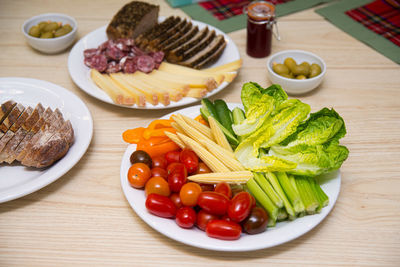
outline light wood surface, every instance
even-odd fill
[[[66,88],[80,97],[87,105],[93,116],[94,124],[94,136],[88,151],[75,167],[57,181],[34,193],[16,200],[0,204],[0,266],[68,266],[72,265],[141,266],[272,266],[279,265],[302,266],[333,266],[342,265],[365,266],[399,266],[400,248],[400,66],[332,25],[310,9],[280,18],[278,23],[282,41],[273,41],[273,52],[289,49],[301,49],[314,52],[325,60],[328,68],[326,77],[319,89],[298,98],[311,105],[313,112],[323,107],[333,107],[345,118],[348,134],[342,141],[350,150],[349,157],[342,167],[342,187],[337,203],[329,216],[313,230],[303,236],[288,243],[272,248],[252,252],[236,253],[215,252],[187,246],[172,240],[158,233],[140,219],[130,207],[123,194],[119,178],[120,162],[127,145],[120,138],[125,129],[146,125],[152,120],[174,110],[144,111],[121,108],[106,104],[86,94],[75,85],[68,74],[67,61],[69,50],[57,55],[40,54],[28,46],[21,32],[21,26],[26,19],[42,13],[53,12],[65,13],[75,17],[78,23],[78,38],[106,24],[126,1],[108,0],[86,1],[71,0],[45,1],[1,1],[0,2],[0,77],[26,77],[46,80]],[[221,98],[229,102],[240,102],[241,85],[248,81],[254,81],[266,86],[270,84],[266,75],[266,59],[252,59],[245,54],[245,29],[229,34],[239,48],[243,61],[243,67],[233,83],[212,98]],[[160,5],[160,15],[185,15],[181,10],[171,8],[163,1],[151,1]]]

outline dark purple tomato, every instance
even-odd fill
[[[249,216],[242,222],[243,229],[246,233],[251,234],[256,234],[266,231],[269,218],[269,217],[267,213],[263,208],[256,206],[252,208],[252,209]]]
[[[142,150],[137,150],[131,154],[130,159],[131,164],[140,163],[144,163],[149,166],[150,170],[152,167],[152,160],[148,153]]]

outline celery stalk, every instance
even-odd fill
[[[306,177],[299,177],[299,176],[295,178],[296,180],[297,187],[299,191],[301,198],[302,199],[306,209],[308,215],[309,214],[315,214],[316,211],[319,205],[319,203],[316,197],[315,190],[314,192],[314,187],[310,182],[310,180]]]
[[[254,178],[258,184],[268,196],[271,200],[277,207],[282,208],[283,206],[283,202],[274,190],[269,182],[262,173],[252,173],[254,174]]]
[[[303,212],[305,209],[304,205],[300,196],[296,191],[292,185],[286,173],[284,172],[278,172],[277,171],[276,176],[283,190],[287,196],[293,206],[294,210],[297,214]]]
[[[316,183],[315,179],[310,177],[309,179],[312,185],[314,192],[319,203],[319,207],[317,208],[317,212],[320,212],[321,209],[329,204],[329,199],[328,197],[317,182]]]
[[[286,220],[288,218],[288,214],[285,209],[286,208],[280,208],[278,212],[277,220],[280,221]]]
[[[265,208],[269,215],[269,226],[274,226],[276,222],[279,208],[272,202],[268,196],[261,188],[254,179],[255,178],[251,178],[246,184],[248,188],[253,195],[260,204]]]
[[[269,182],[270,182],[273,187],[275,191],[282,200],[287,213],[288,213],[290,221],[296,218],[295,212],[291,204],[281,186],[275,174],[268,172],[269,173],[265,173],[265,176]]]

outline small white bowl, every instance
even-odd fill
[[[49,13],[45,14],[42,14],[31,18],[24,22],[22,26],[22,31],[27,41],[33,48],[38,50],[44,53],[51,54],[57,53],[62,51],[69,47],[74,41],[76,36],[77,28],[77,24],[76,20],[72,17],[67,15],[55,13]],[[70,24],[72,28],[72,31],[65,35],[60,37],[47,39],[43,39],[31,36],[28,33],[30,28],[38,24],[43,21],[49,21],[60,22],[64,25],[65,24]]]
[[[268,77],[272,83],[281,85],[281,86],[287,93],[292,95],[301,94],[308,92],[314,89],[320,85],[326,72],[326,65],[324,61],[318,56],[310,52],[305,51],[301,50],[286,50],[274,54],[270,56],[267,62]],[[284,60],[289,57],[293,58],[297,64],[299,64],[305,61],[310,64],[314,63],[318,64],[321,68],[321,74],[315,77],[302,80],[294,79],[287,78],[277,74],[272,70],[273,62],[279,63],[283,64]]]

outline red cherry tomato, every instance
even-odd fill
[[[211,170],[205,163],[201,162],[198,165],[198,170],[197,168],[196,174],[209,173],[211,172]]]
[[[167,196],[167,198],[170,194],[171,193],[170,190],[168,183],[163,177],[155,176],[157,177],[153,177],[148,180],[145,186],[145,195],[147,196],[153,193],[160,195]]]
[[[217,184],[214,190],[214,191],[225,195],[229,198],[227,199],[231,199],[232,195],[232,191],[230,185],[228,183],[224,182],[221,182]]]
[[[153,168],[158,167],[164,169],[166,169],[168,164],[168,163],[164,155],[160,156],[157,156],[152,158],[152,166]]]
[[[183,205],[192,207],[197,205],[197,201],[200,194],[201,194],[202,190],[199,184],[193,182],[189,182],[189,183],[184,184],[180,190],[179,195],[183,204]]]
[[[165,178],[163,179],[167,179],[168,175],[167,171],[164,169],[160,167],[155,167],[151,169],[151,175],[152,177],[159,176]]]
[[[210,213],[216,215],[222,215],[226,214],[229,204],[229,200],[225,195],[215,192],[202,192],[199,196],[197,202],[197,203],[201,208]]]
[[[196,224],[199,229],[203,231],[207,230],[206,229],[207,224],[212,220],[220,219],[219,218],[219,216],[215,215],[212,214],[205,211],[206,210],[201,209],[197,214],[197,220]]]
[[[236,222],[240,222],[244,220],[249,214],[251,210],[252,204],[252,200],[251,195],[247,192],[243,191],[234,196],[231,201],[228,208],[228,215],[232,220]]]
[[[182,172],[178,171],[174,171],[168,175],[168,183],[170,188],[172,192],[179,192],[184,184],[187,182],[187,178],[186,177]]]
[[[180,151],[170,151],[165,154],[165,159],[166,159],[168,164],[174,163],[175,162],[179,162]]]
[[[171,218],[175,216],[176,212],[176,207],[172,201],[167,197],[156,194],[151,194],[147,196],[147,198],[145,204],[146,207],[149,212],[160,217],[169,218]]]
[[[182,207],[183,205],[180,197],[178,193],[172,193],[170,196],[170,198],[175,205],[178,209]]]
[[[196,172],[198,168],[199,164],[199,160],[197,155],[192,150],[185,148],[180,153],[180,162],[184,164],[189,174],[190,173],[191,174]]]
[[[267,213],[263,208],[257,206],[253,208],[252,209],[249,216],[242,222],[243,229],[246,233],[251,234],[256,234],[266,231],[269,218],[269,217]]]
[[[207,225],[206,229],[206,233],[209,237],[226,240],[235,240],[239,238],[241,234],[242,230],[241,226],[235,222],[223,220],[211,220]]]
[[[180,227],[185,228],[192,228],[196,222],[196,213],[193,208],[189,207],[182,207],[177,211],[176,216],[176,222]]]
[[[187,176],[187,171],[185,165],[182,163],[172,163],[167,166],[167,173],[170,174],[173,172],[181,172],[186,178]]]
[[[135,163],[129,168],[127,177],[129,182],[132,187],[137,188],[143,188],[148,180],[151,176],[151,172],[149,166],[143,163]]]

